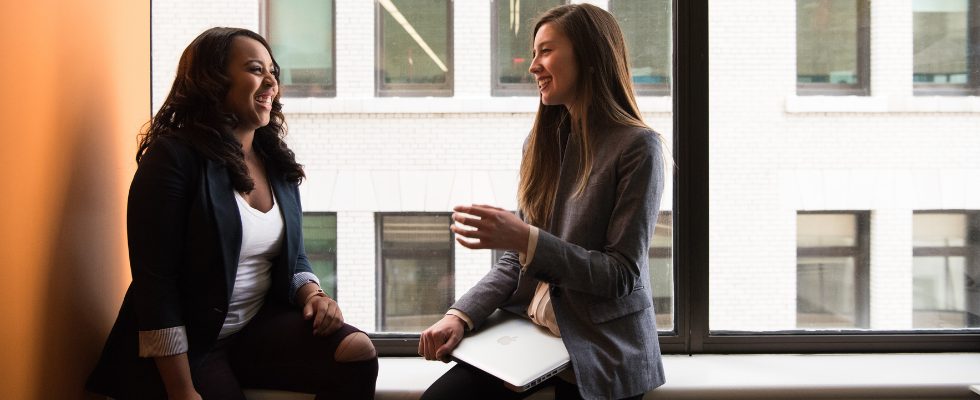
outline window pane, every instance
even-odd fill
[[[673,228],[672,211],[660,211],[651,243],[649,253],[650,286],[653,297],[656,316],[657,327],[659,331],[670,331],[674,329],[674,289],[672,248],[673,240],[672,234]]]
[[[303,89],[295,88],[309,95],[324,94],[335,87],[334,80],[333,39],[333,2],[318,0],[269,0],[269,41],[281,70],[280,79],[284,86],[284,94],[289,95],[289,85],[301,85]]]
[[[453,247],[453,235],[448,228],[451,223],[449,214],[439,215],[393,215],[381,214],[381,246],[382,272],[381,287],[383,299],[379,332],[420,332],[440,320],[454,300]]]
[[[980,200],[973,183],[980,167],[980,138],[975,134],[980,114],[938,108],[915,96],[909,76],[913,69],[913,25],[934,23],[914,17],[914,1],[769,1],[713,0],[709,2],[708,148],[709,204],[709,330],[720,335],[734,332],[783,333],[824,330],[847,333],[911,331],[918,329],[977,329],[970,321],[980,315],[980,269],[976,265],[980,229],[976,221]],[[799,96],[800,90],[833,82],[834,71],[847,71],[853,82],[855,62],[866,63],[874,67],[874,96]],[[870,45],[854,38],[856,33],[870,35]],[[860,49],[875,50],[867,55],[853,56]],[[828,37],[851,44],[825,43]],[[873,17],[873,25],[854,21]],[[966,99],[942,98],[953,103]],[[858,81],[866,77],[859,67]]]
[[[532,58],[531,56],[532,40],[531,36],[535,19],[543,12],[564,3],[560,0],[495,0],[493,4],[496,19],[494,28],[496,37],[497,84],[524,84],[533,96],[535,92],[534,76],[528,72]]]
[[[842,215],[826,214],[802,214],[797,216],[797,247],[822,247],[845,246],[854,246],[856,242],[857,224],[855,216],[847,214]]]
[[[857,60],[858,44],[858,25],[857,0],[797,0],[797,81],[804,83],[858,84],[858,64]]]
[[[913,219],[913,327],[917,329],[940,329],[974,327],[980,326],[980,286],[980,266],[978,266],[977,239],[968,234],[970,229],[977,230],[975,213],[915,213]]]
[[[337,299],[336,281],[337,283],[336,264],[337,256],[336,252],[337,246],[337,217],[335,213],[304,213],[303,220],[303,234],[305,250],[315,275],[320,279],[321,288],[332,298]]]
[[[612,0],[609,8],[623,31],[629,54],[632,78],[639,93],[649,85],[661,84],[664,90],[660,95],[669,95],[672,38],[671,33],[671,0]]]
[[[918,83],[963,84],[968,82],[968,16],[969,0],[913,0],[913,48],[914,56],[913,81]]]
[[[382,67],[383,86],[391,84],[445,84],[450,83],[449,36],[448,2],[444,0],[380,0],[382,19],[383,62]]]
[[[797,328],[809,329],[852,328],[856,326],[855,315],[854,281],[855,270],[854,259],[850,257],[800,257],[797,261]]]

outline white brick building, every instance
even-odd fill
[[[912,329],[912,210],[980,210],[980,164],[980,136],[972,134],[980,123],[980,99],[974,96],[934,97],[912,96],[912,0],[871,1],[870,96],[797,96],[796,2],[790,0],[710,1],[710,242],[711,328],[727,330],[776,330],[797,328],[796,220],[798,211],[843,210],[870,211],[870,329]],[[377,327],[377,250],[374,212],[448,211],[456,204],[484,203],[515,210],[521,145],[533,122],[537,97],[491,97],[491,7],[487,0],[454,0],[453,11],[454,97],[375,98],[375,2],[364,0],[336,0],[336,98],[283,98],[291,146],[309,176],[301,188],[305,211],[336,211],[338,296],[348,322],[370,332]],[[215,25],[260,29],[260,0],[159,0],[152,2],[153,108],[159,107],[172,82],[180,52],[202,31]],[[454,259],[456,297],[465,292],[491,267],[489,251],[470,251],[456,244]],[[645,122],[670,140],[673,135],[670,97],[640,97]],[[661,209],[671,210],[672,191],[668,187]],[[605,8],[608,2],[591,2]]]

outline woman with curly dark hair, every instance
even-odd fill
[[[304,252],[298,184],[306,175],[283,140],[287,131],[279,100],[279,70],[267,42],[253,31],[231,28],[212,28],[199,35],[182,54],[172,90],[140,139],[136,159],[139,166],[130,188],[127,222],[132,281],[99,362],[85,387],[117,399],[244,399],[243,387],[317,393],[317,398],[373,399],[378,366],[375,350],[366,334],[345,323],[337,303],[323,292]]]

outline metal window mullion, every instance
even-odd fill
[[[704,342],[709,339],[708,234],[708,187],[708,78],[708,0],[674,0],[672,6],[673,19],[673,66],[674,82],[673,107],[674,155],[676,159],[674,202],[674,233],[675,325],[679,336],[683,342],[684,353],[701,353],[705,351]],[[665,346],[665,352],[672,349]],[[673,348],[679,347],[675,341]]]

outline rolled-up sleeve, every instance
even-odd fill
[[[294,301],[295,295],[299,288],[311,282],[315,283],[320,287],[320,282],[317,276],[313,273],[304,271],[294,274],[291,286],[289,297],[291,301]]]
[[[148,147],[142,157],[130,188],[127,215],[127,227],[131,269],[133,281],[131,287],[136,313],[140,356],[151,357],[171,355],[186,352],[188,347],[178,282],[182,268],[188,216],[193,194],[191,178],[194,169],[189,160],[181,158],[171,139],[161,138]]]
[[[184,326],[180,326],[170,328],[148,331],[139,331],[139,357],[155,357],[170,356],[188,352],[188,343],[186,335],[186,330]]]
[[[526,267],[533,259],[538,240],[539,232],[538,228],[534,226],[530,226],[528,242],[527,247],[527,253],[519,253],[519,261],[522,267],[522,270],[526,269]]]

